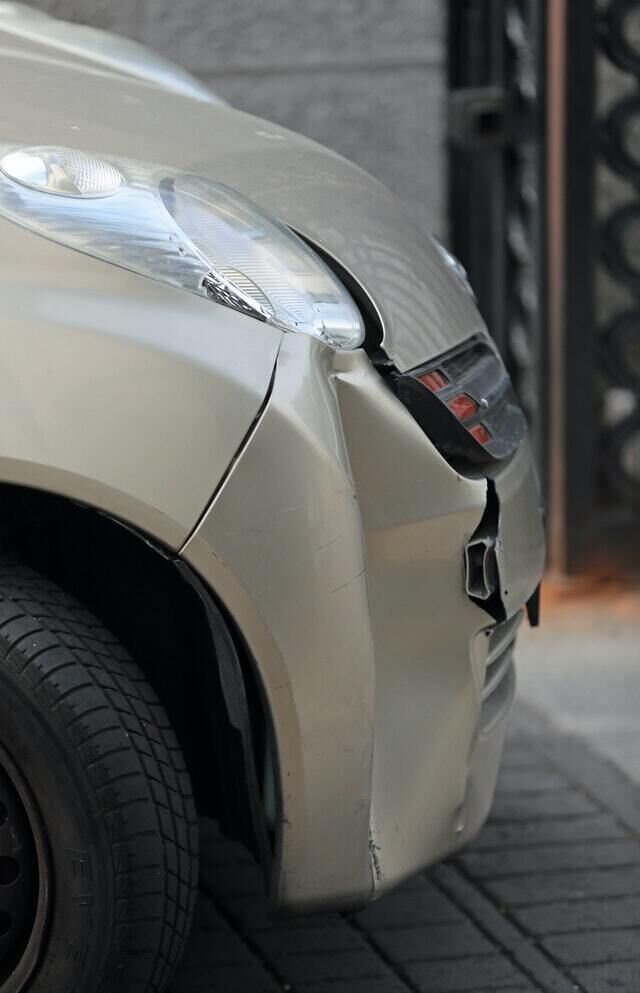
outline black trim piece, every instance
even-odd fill
[[[512,455],[527,434],[526,420],[513,390],[509,376],[495,348],[484,335],[478,335],[434,360],[406,374],[394,373],[390,378],[398,397],[444,456],[480,463],[499,461]],[[462,423],[449,409],[447,402],[460,393],[470,396],[477,405],[477,412]],[[437,392],[432,392],[418,378],[432,371],[442,372],[448,381],[447,385]],[[484,444],[477,442],[468,429],[479,424],[484,425],[492,437]]]
[[[267,886],[269,882],[269,873],[273,853],[265,820],[249,704],[245,682],[239,655],[224,617],[214,602],[208,589],[182,559],[174,559],[174,564],[182,577],[193,589],[201,602],[206,614],[215,651],[215,657],[218,667],[220,682],[229,721],[240,736],[243,756],[248,799],[254,835]],[[226,756],[220,756],[220,764],[224,764]]]
[[[539,627],[540,618],[541,584],[538,584],[537,588],[526,603],[527,616],[531,627]]]

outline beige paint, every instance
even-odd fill
[[[487,813],[493,791],[504,728],[502,723],[486,741],[477,738],[487,639],[479,636],[492,620],[464,594],[463,552],[486,507],[486,480],[461,478],[442,458],[379,377],[362,351],[335,354],[311,339],[285,335],[269,404],[253,437],[182,554],[220,596],[240,626],[263,681],[274,724],[281,781],[280,847],[271,886],[274,902],[293,909],[357,905],[451,851],[476,832]],[[539,580],[525,562],[523,583]],[[517,513],[518,493],[507,500],[509,512]]]
[[[464,594],[463,549],[481,519],[486,499],[486,481],[461,478],[440,456],[402,405],[395,399],[362,355],[341,356],[337,385],[346,440],[359,500],[367,557],[369,601],[375,647],[376,701],[373,735],[372,824],[379,860],[379,888],[386,888],[452,850],[465,799],[468,760],[479,715],[479,693],[471,662],[471,642],[489,618]]]
[[[375,674],[359,509],[341,429],[337,399],[331,377],[332,352],[310,337],[285,336],[271,401],[252,439],[183,554],[219,594],[240,626],[260,670],[273,717],[279,755],[282,799],[281,868],[273,883],[277,902],[310,907],[319,902],[354,904],[372,891],[369,845],[370,787]]]
[[[8,47],[1,57],[3,98],[0,102],[0,140],[29,145],[61,144],[95,152],[103,156],[117,155],[151,162],[204,176],[238,190],[334,256],[366,288],[383,321],[386,349],[401,370],[408,369],[468,338],[485,326],[470,295],[460,292],[459,282],[405,205],[371,176],[333,152],[286,129],[224,106],[197,100],[143,80],[115,74],[98,63],[91,67],[63,57],[55,38],[43,48],[40,20],[37,39],[28,40],[35,26],[25,21],[19,49],[0,21],[0,49]]]
[[[357,906],[470,838],[486,815],[494,787],[504,726],[483,738],[477,733],[489,618],[464,595],[463,552],[485,509],[487,481],[462,477],[445,462],[373,369],[363,351],[337,354],[310,337],[282,333],[216,304],[70,251],[0,219],[0,480],[36,486],[100,507],[181,552],[226,605],[250,648],[271,710],[278,752],[280,816],[271,891],[275,904],[292,909]],[[28,144],[62,144],[165,164],[235,186],[337,258],[367,290],[384,324],[384,348],[404,370],[450,348],[483,326],[474,304],[396,198],[344,159],[283,129],[124,74],[43,38],[40,20],[38,41],[24,28],[18,45],[0,25],[3,79],[0,139]],[[500,565],[508,612],[515,612],[538,581],[541,567],[541,529],[530,455],[527,447],[495,475],[503,529]]]
[[[174,549],[182,544],[210,498],[258,412],[267,392],[282,333],[221,306],[63,248],[0,219],[0,481],[17,482],[60,493],[99,507],[141,529]]]

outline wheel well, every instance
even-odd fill
[[[197,580],[189,581],[189,568],[170,551],[160,548],[135,531],[103,513],[60,496],[13,485],[0,485],[0,540],[3,548],[77,597],[115,634],[144,672],[162,702],[180,742],[192,779],[199,813],[217,818],[224,832],[244,843],[263,859],[265,850],[256,821],[256,807],[263,809],[254,769],[264,769],[269,724],[257,674],[233,622]],[[209,606],[225,624],[248,706],[253,774],[241,728],[230,719],[221,678],[223,644],[214,637]]]

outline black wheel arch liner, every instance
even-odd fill
[[[276,840],[268,827],[263,801],[261,763],[272,750],[271,715],[255,664],[234,621],[215,595],[179,555],[128,523],[100,509],[59,495],[4,483],[0,488],[0,545],[77,596],[118,636],[134,657],[160,697],[180,739],[180,731],[172,714],[171,679],[181,677],[176,662],[194,665],[194,676],[186,675],[180,690],[181,696],[204,693],[205,699],[186,701],[198,725],[194,730],[195,745],[190,752],[205,750],[205,755],[197,755],[197,764],[202,766],[200,808],[215,816],[224,834],[244,844],[260,860],[268,887]],[[80,545],[97,531],[106,535],[106,542],[136,549],[142,563],[138,578],[159,586],[175,583],[188,590],[199,609],[201,659],[174,658],[173,672],[167,674],[168,682],[163,686],[161,666],[155,671],[136,655],[135,644],[127,644],[126,632],[118,630],[113,617],[105,616],[84,585],[80,570],[70,581],[63,560],[67,547]],[[112,565],[92,562],[98,585],[117,582],[119,565],[116,547]],[[50,522],[55,521],[61,534],[49,541]],[[144,609],[150,610],[145,619],[152,622],[157,614],[145,604]],[[169,611],[171,590],[162,589]],[[274,772],[277,797],[277,760]],[[189,761],[189,749],[181,743]],[[141,600],[148,598],[146,585]],[[143,628],[137,638],[145,637]]]

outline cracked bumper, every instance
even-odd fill
[[[482,722],[487,663],[497,639],[492,618],[465,594],[464,549],[484,514],[487,480],[463,478],[446,463],[360,352],[335,355],[309,337],[285,336],[270,402],[247,445],[183,553],[223,601],[239,627],[258,668],[271,714],[278,756],[280,806],[277,854],[272,873],[272,899],[277,906],[294,909],[358,906],[464,843],[481,826],[491,804],[509,698],[486,734]],[[501,583],[511,589],[506,611],[513,618],[540,580],[542,542],[537,497],[528,451],[523,450],[509,476],[495,478],[505,530],[519,539],[515,549],[500,554]]]

